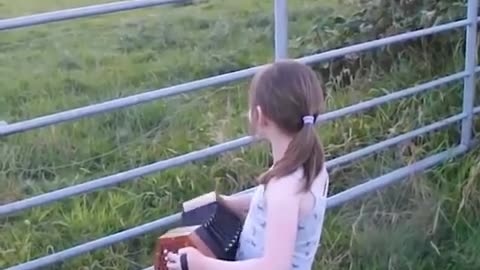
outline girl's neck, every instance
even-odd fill
[[[275,136],[271,136],[271,138],[269,138],[270,143],[273,157],[273,161],[275,165],[278,161],[282,159],[292,139],[292,138],[287,136],[281,135],[277,135]]]

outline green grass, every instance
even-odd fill
[[[0,33],[0,119],[13,122],[55,112],[265,63],[273,59],[271,1],[211,1],[197,5],[179,8],[162,7],[16,30]],[[135,107],[0,139],[0,204],[14,201],[172,157],[246,135],[246,81],[157,101]],[[476,149],[466,156],[448,162],[426,173],[413,176],[407,181],[329,212],[316,269],[479,269],[478,248],[480,226],[476,218],[480,213],[480,150]],[[0,269],[7,267],[154,220],[176,211],[180,202],[215,188],[225,192],[239,191],[253,184],[255,178],[269,163],[268,149],[263,145],[257,145],[142,178],[119,186],[32,209],[15,216],[0,219]],[[329,159],[460,112],[461,108],[461,82],[441,88],[437,91],[402,100],[319,126],[319,130]],[[328,109],[333,110],[457,71],[462,67],[463,57],[460,52],[440,65],[432,65],[426,53],[422,51],[395,57],[393,69],[386,71],[370,65],[346,87],[336,78],[327,78]],[[420,137],[332,171],[332,194],[455,145],[459,139],[458,124],[445,130]],[[48,269],[139,269],[151,264],[153,244],[160,231],[85,255]],[[348,13],[349,5],[332,1],[290,0],[290,22],[291,54],[296,56],[311,51],[316,45],[296,42],[298,38],[308,36],[317,19],[335,14]],[[0,17],[9,17],[100,2],[89,0],[0,1]]]

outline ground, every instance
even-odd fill
[[[211,0],[194,6],[167,8],[163,7],[2,32],[0,40],[0,120],[15,122],[42,115],[265,63],[273,59],[271,1],[227,1]],[[74,122],[41,129],[0,139],[0,204],[14,201],[172,157],[246,135],[246,81],[220,86]],[[476,220],[479,213],[480,149],[475,149],[464,157],[449,161],[424,174],[418,174],[395,186],[329,211],[315,269],[479,269],[478,247],[480,226]],[[216,188],[227,193],[241,190],[253,184],[255,176],[267,166],[270,157],[264,144],[242,149],[142,178],[122,185],[26,211],[17,216],[0,219],[0,269],[10,266],[154,220],[176,211],[180,202]],[[319,126],[319,132],[329,159],[460,112],[460,82],[440,88],[436,91],[402,100]],[[420,54],[398,57],[392,69],[385,71],[372,66],[365,67],[361,75],[351,74],[351,84],[342,84],[338,77],[325,78],[328,110],[333,110],[458,71],[463,66],[463,56],[454,54],[446,66],[433,66]],[[458,141],[458,124],[448,129],[420,137],[332,171],[332,194],[455,145]],[[151,264],[153,244],[160,231],[86,255],[47,269],[140,269]],[[321,19],[336,14],[348,14],[351,4],[332,1],[290,0],[290,55],[299,56],[318,48],[318,44],[301,42]],[[34,0],[10,1],[0,0],[0,17],[9,17],[100,2],[92,0]]]

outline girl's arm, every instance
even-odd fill
[[[219,260],[207,257],[203,257],[191,270],[199,270],[203,269],[214,270],[263,270],[267,269],[284,270],[290,270],[291,266],[297,230],[300,202],[300,198],[298,192],[298,183],[301,181],[290,181],[294,179],[280,179],[278,180],[272,180],[268,185],[266,193],[267,207],[268,207],[267,216],[265,243],[263,257],[249,260],[232,262]]]
[[[220,195],[220,196],[224,201],[226,203],[227,207],[234,211],[237,215],[243,219],[245,219],[246,216],[249,210],[251,201],[253,194],[253,192],[247,192],[249,193],[245,193],[236,195]]]

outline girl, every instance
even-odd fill
[[[172,270],[310,270],[319,244],[326,206],[326,201],[329,179],[324,163],[324,154],[321,144],[316,135],[314,125],[317,116],[323,111],[324,103],[321,85],[315,73],[308,66],[292,60],[285,60],[269,65],[254,76],[250,86],[249,115],[250,126],[255,135],[270,142],[273,158],[273,166],[259,177],[259,185],[252,195],[244,195],[226,198],[231,208],[247,213],[237,252],[236,261],[224,261],[206,257],[194,248],[186,248],[179,250],[178,254],[172,253],[166,254],[169,261],[167,267]]]

